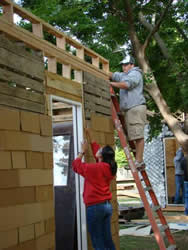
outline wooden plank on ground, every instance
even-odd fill
[[[39,103],[44,105],[45,103],[45,99],[43,94],[39,94],[39,93],[32,92],[23,88],[18,87],[14,87],[10,86],[7,82],[4,82],[0,81],[0,92],[1,94],[5,94],[9,96],[12,96],[27,100],[34,102]]]
[[[184,223],[182,222],[187,223],[188,221],[188,216],[182,215],[178,216],[178,215],[174,216],[165,216],[165,218],[169,224],[169,222],[173,222]],[[137,223],[148,222],[150,225],[150,221],[147,219],[140,219],[142,220],[138,219],[140,220],[136,219],[132,219],[134,220],[130,220],[134,223],[134,222]],[[160,220],[157,215],[156,218],[155,218],[158,224],[160,221]]]
[[[13,82],[21,86],[30,88],[35,91],[43,93],[44,91],[44,81],[37,81],[28,77],[24,75],[21,75],[15,72],[9,71],[8,69],[2,68],[0,66],[0,80],[11,82]]]
[[[184,211],[184,206],[183,205],[181,206],[167,206],[161,210],[166,211],[172,212],[175,211],[179,212],[180,211]]]
[[[11,97],[7,95],[1,94],[0,95],[0,104],[4,105],[21,109],[35,112],[40,113],[45,113],[45,106],[39,103],[36,103],[26,100],[15,97]]]

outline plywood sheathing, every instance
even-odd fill
[[[166,171],[167,181],[168,197],[170,200],[169,199],[170,204],[172,201],[172,197],[174,197],[175,193],[175,169],[173,160],[176,154],[176,152],[178,148],[179,147],[177,141],[174,139],[176,138],[165,138],[164,143],[165,141],[165,153]]]
[[[1,158],[0,169],[0,249],[22,249],[23,245],[27,249],[37,250],[41,249],[54,248],[54,225],[53,178],[52,169],[53,165],[52,154],[52,123],[51,118],[44,115],[2,107],[0,109],[0,136],[1,140],[0,153]],[[37,122],[36,126],[28,120],[32,118]],[[49,128],[46,131],[45,127]],[[40,146],[36,146],[38,143]]]

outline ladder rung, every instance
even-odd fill
[[[156,206],[153,206],[152,208],[154,212],[155,212],[162,207],[158,206],[160,205]]]
[[[176,250],[177,249],[176,245],[171,245],[166,249],[169,250]]]
[[[144,191],[148,191],[152,190],[152,187],[150,186],[147,187],[146,188],[145,186]]]
[[[167,229],[169,229],[169,227],[166,223],[166,225],[161,225],[159,228],[161,232],[163,232]]]
[[[133,170],[131,166],[131,168],[137,187],[139,190],[142,199],[151,224],[154,232],[155,237],[160,249],[173,250],[177,249],[176,245],[167,223],[164,216],[163,221],[161,217],[160,219],[164,222],[163,223],[162,226],[158,226],[154,216],[152,212],[154,211],[152,210],[157,211],[157,212],[160,218],[160,213],[160,212],[162,213],[163,212],[157,209],[161,209],[157,201],[155,196],[153,197],[155,194],[150,183],[151,182],[146,181],[149,179],[146,171],[144,162],[140,163],[139,164],[136,160],[134,163]],[[128,148],[131,147],[131,149],[135,149],[135,147],[134,143],[129,142],[128,144],[127,140],[126,131],[124,124],[124,117],[120,116],[117,115],[117,111],[121,110],[120,109],[119,104],[117,98],[113,97],[115,94],[112,87],[111,93],[112,107],[112,118],[120,139],[121,144],[124,149],[125,154],[129,160],[130,165],[133,164],[133,159],[130,151],[134,152]],[[145,191],[149,191],[149,193],[152,199],[153,203],[153,210],[150,206],[147,200],[147,195],[146,197]],[[167,248],[164,241],[163,236],[164,233],[166,234],[169,243],[169,247]],[[146,185],[142,185],[141,181],[144,181]],[[160,234],[159,231],[164,231],[164,232]]]

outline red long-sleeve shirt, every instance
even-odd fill
[[[111,172],[109,164],[104,162],[90,163],[83,163],[80,158],[76,158],[72,163],[73,169],[75,172],[81,175],[85,178],[84,185],[83,197],[85,205],[87,206],[96,204],[106,200],[111,200],[112,196],[111,192],[110,191],[110,183],[111,181],[114,177]],[[93,153],[96,153],[100,147],[97,143],[92,143],[92,149]]]

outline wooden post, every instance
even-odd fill
[[[71,78],[71,65],[69,64],[70,65],[63,64],[63,77],[65,77],[69,79]]]
[[[32,23],[32,28],[33,34],[34,34],[39,37],[42,38],[43,38],[43,28],[42,23]]]
[[[82,81],[83,83],[83,72],[81,71],[76,70],[74,71],[75,75],[75,81],[77,81],[81,83]]]
[[[92,57],[92,64],[98,68],[99,68],[99,57]]]
[[[61,37],[60,39],[60,37],[56,37],[56,43],[57,47],[62,49],[65,50],[66,50],[66,41],[65,37]]]
[[[102,64],[103,66],[103,71],[107,72],[108,74],[109,70],[109,63],[104,63]]]
[[[57,62],[55,57],[48,57],[48,71],[53,73],[57,73]]]
[[[13,23],[14,20],[13,19],[14,12],[13,11],[13,5],[9,4],[11,5],[4,5],[3,8],[3,18],[4,16],[6,20],[12,23]]]
[[[84,60],[84,48],[82,47],[81,49],[77,49],[76,54],[78,58],[79,56],[79,58]]]

